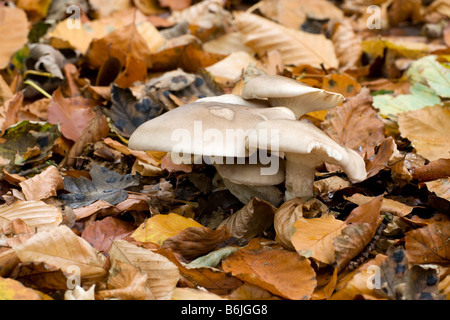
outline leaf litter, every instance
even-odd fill
[[[360,1],[254,1],[236,0],[171,1],[165,0],[108,2],[93,0],[74,2],[81,11],[80,28],[73,28],[64,1],[16,1],[0,5],[0,30],[5,35],[0,53],[0,299],[135,300],[259,299],[320,300],[450,300],[450,214],[449,78],[449,7],[445,1],[379,0],[379,16],[371,16]],[[202,98],[214,99],[224,95],[239,97],[246,82],[262,74],[284,76],[313,87],[343,95],[345,102],[329,110],[312,112],[301,116],[336,142],[358,153],[364,160],[368,177],[358,183],[350,181],[338,166],[326,163],[316,168],[313,196],[283,201],[284,183],[269,187],[231,183],[219,176],[215,167],[207,163],[177,164],[166,150],[132,150],[127,142],[138,126],[165,113]],[[79,272],[80,285],[70,289],[67,285],[75,266]]]

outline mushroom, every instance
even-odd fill
[[[262,75],[251,79],[245,84],[241,96],[245,99],[267,99],[271,107],[283,106],[292,110],[298,119],[303,115],[310,112],[330,109],[342,103],[345,99],[341,94],[330,92],[320,89],[308,86],[294,79],[282,76],[274,75]]]
[[[201,98],[196,100],[195,102],[217,102],[235,104],[249,106],[249,107],[264,108],[270,107],[268,101],[255,99],[245,99],[240,96],[241,95],[231,94],[224,94],[219,96],[207,97]]]
[[[363,181],[367,176],[364,160],[358,153],[351,149],[340,145],[319,129],[312,124],[305,121],[277,119],[278,120],[270,120],[258,123],[255,127],[256,131],[261,130],[266,130],[270,133],[267,135],[249,135],[247,138],[247,145],[250,153],[259,148],[266,148],[271,151],[284,152],[286,160],[285,195],[286,201],[296,197],[304,197],[313,196],[313,185],[316,171],[316,167],[326,162],[340,166],[352,183]]]
[[[243,105],[215,102],[195,102],[178,107],[140,125],[130,137],[128,145],[131,149],[149,151],[163,151],[170,152],[172,160],[177,163],[201,163],[201,157],[207,164],[214,164],[218,170],[230,175],[229,184],[239,184],[239,181],[232,177],[231,170],[235,176],[241,175],[241,179],[248,174],[247,180],[239,180],[248,184],[264,185],[268,180],[270,186],[281,183],[280,177],[284,179],[282,172],[278,174],[279,168],[271,172],[275,177],[268,177],[257,170],[264,169],[264,165],[255,161],[249,164],[234,163],[239,159],[252,157],[246,145],[246,137],[253,132],[253,128],[259,123],[275,119],[286,119],[295,120],[295,116],[292,111],[284,107],[268,108],[256,108]],[[278,155],[271,155],[271,161],[279,160]],[[232,171],[229,166],[236,166]]]

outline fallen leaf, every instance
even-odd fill
[[[276,234],[276,240],[282,244],[286,249],[296,250],[291,241],[292,231],[292,227],[295,222],[301,218],[313,218],[317,216],[326,215],[329,211],[328,207],[317,199],[294,198],[294,199],[284,202],[278,209],[275,214],[274,221],[274,226]]]
[[[258,244],[256,238],[253,245],[239,250],[225,259],[222,263],[222,268],[233,275],[244,281],[261,287],[276,295],[289,299],[295,300],[310,299],[316,285],[315,273],[309,260],[300,256],[295,252],[277,248],[272,248]]]
[[[419,155],[420,155],[431,161],[437,160],[441,158],[450,158],[450,135],[447,126],[450,120],[450,112],[447,103],[443,105],[438,105],[423,108],[419,110],[402,113],[398,117],[399,128],[402,135],[410,140]]]
[[[446,178],[450,176],[450,159],[438,159],[433,161],[428,164],[418,168],[414,168],[412,173],[412,177],[420,181],[428,181],[435,180],[443,178]]]
[[[148,275],[146,283],[151,292],[157,300],[165,300],[170,299],[174,291],[179,278],[179,271],[176,265],[174,264],[162,255],[141,247],[139,247],[124,240],[114,240],[109,253],[112,261],[117,260],[128,263],[137,268],[142,272]]]
[[[134,229],[133,224],[111,217],[107,217],[99,221],[95,221],[84,229],[81,235],[81,237],[91,244],[90,245],[100,252],[108,252],[111,246],[113,240],[117,239],[121,239],[129,235]]]
[[[39,294],[34,290],[30,288],[25,287],[22,283],[18,281],[13,279],[3,278],[0,277],[0,300],[43,300]]]
[[[415,264],[428,263],[448,264],[450,258],[449,253],[450,240],[448,242],[448,236],[450,233],[450,222],[435,222],[425,227],[410,231],[405,234],[405,241],[406,255],[410,263]]]
[[[46,227],[57,226],[62,222],[63,218],[61,209],[53,205],[47,204],[42,201],[24,201],[18,200],[10,205],[4,204],[0,206],[0,229],[7,233],[5,230],[9,230],[12,226],[13,221],[16,219],[22,219],[30,228],[45,229]]]
[[[236,24],[242,35],[244,43],[255,51],[261,57],[264,53],[275,49],[279,51],[285,64],[292,64],[294,65],[307,64],[319,68],[322,63],[326,68],[337,68],[339,63],[335,55],[334,48],[332,42],[321,35],[310,34],[299,30],[294,30],[283,26],[254,14],[238,12],[235,15]]]
[[[19,112],[22,106],[24,97],[23,92],[19,92],[15,94],[2,105],[0,103],[0,136],[4,134],[7,129],[11,126],[19,122]]]
[[[448,201],[450,201],[450,178],[441,178],[443,179],[432,180],[434,181],[425,182],[425,183],[427,187],[430,191],[435,193],[438,197],[442,198]]]
[[[43,262],[31,262],[29,263],[21,263],[14,271],[11,277],[19,281],[26,286],[38,290],[46,292],[50,292],[54,290],[67,290],[68,278],[69,274],[64,273],[59,267],[49,265]]]
[[[393,213],[400,217],[403,217],[411,213],[414,207],[409,206],[397,201],[391,199],[383,198],[382,203],[380,210],[383,213]],[[344,197],[345,199],[354,203],[360,205],[364,204],[374,199],[376,197],[371,197],[365,196],[361,194],[356,193],[349,197]]]
[[[0,32],[2,35],[2,42],[3,44],[0,50],[0,69],[4,69],[8,64],[12,56],[28,42],[28,22],[26,14],[23,9],[3,6],[0,9]],[[10,27],[14,24],[14,28]]]
[[[216,268],[222,260],[231,254],[240,249],[239,247],[234,247],[228,246],[216,250],[198,258],[185,265],[188,268],[203,268],[205,267]]]
[[[100,279],[107,273],[103,266],[106,260],[104,256],[100,254],[85,241],[66,226],[61,226],[47,229],[36,234],[14,249],[22,263],[33,262],[43,262],[60,268],[63,271],[68,273],[67,268],[74,266],[78,267],[80,271],[80,275],[82,279]]]
[[[139,180],[139,177],[128,174],[123,176],[117,173],[99,165],[92,161],[92,166],[90,172],[89,171],[92,181],[84,177],[77,178],[67,177],[64,178],[64,189],[70,192],[69,194],[61,194],[60,198],[67,204],[74,209],[88,205],[98,200],[103,200],[112,205],[118,204],[127,198],[128,194],[125,188],[137,185]]]
[[[223,226],[213,230],[206,227],[189,227],[184,229],[177,234],[168,238],[162,243],[162,247],[172,250],[173,252],[181,254],[185,258],[189,260],[193,259],[208,253],[214,250],[227,239],[231,236],[227,227]]]
[[[177,287],[174,292],[172,296],[172,300],[196,300],[194,301],[202,300],[225,300],[227,299],[223,298],[216,294],[211,293],[204,289],[200,289],[188,288]]]
[[[168,215],[158,214],[148,219],[137,228],[131,237],[138,241],[145,242],[151,242],[162,245],[164,241],[171,237],[176,235],[186,228],[195,227],[203,227],[201,224],[192,219],[181,216],[173,213],[166,214]]]
[[[357,67],[361,65],[361,60],[363,53],[362,44],[362,38],[356,33],[353,25],[351,19],[343,19],[343,17],[340,19],[335,19],[336,23],[332,24],[331,39],[334,45],[336,56],[339,62],[339,66],[343,68],[352,68]]]
[[[335,260],[335,254],[333,244],[333,239],[340,234],[342,230],[347,226],[345,222],[337,219],[333,215],[329,214],[316,218],[309,219],[301,218],[293,223],[292,228],[292,235],[290,239],[296,251],[302,256],[306,258],[312,258],[326,264],[332,264]]]
[[[48,198],[53,196],[57,196],[57,191],[64,188],[64,182],[62,177],[58,170],[55,166],[50,166],[39,174],[31,178],[19,183],[25,196],[26,200],[40,200]]]
[[[342,105],[328,111],[325,121],[321,125],[322,130],[328,134],[331,138],[342,145],[354,150],[366,159],[371,157],[374,152],[374,147],[384,140],[384,124],[372,107],[372,97],[368,89],[362,89],[358,95],[350,98]]]
[[[103,299],[137,300],[151,300],[156,299],[146,284],[148,277],[147,273],[142,273],[138,268],[133,266],[128,263],[115,259],[109,271],[109,277],[107,281],[107,290],[103,290],[96,292],[96,297]]]
[[[227,225],[231,235],[237,238],[243,238],[250,239],[261,234],[272,225],[276,210],[276,207],[275,207],[266,201],[253,197],[251,201],[249,202],[241,209],[222,222],[222,225]]]

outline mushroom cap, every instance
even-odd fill
[[[207,97],[198,99],[194,102],[217,102],[235,104],[249,106],[247,107],[265,108],[270,107],[270,106],[267,100],[249,99],[245,99],[240,96],[241,95],[229,94],[224,94],[219,96]]]
[[[285,152],[287,158],[292,154],[300,154],[304,155],[309,154],[312,163],[320,164],[325,162],[337,165],[341,167],[351,181],[357,182],[365,180],[367,176],[364,159],[356,152],[349,148],[342,146],[333,140],[325,133],[309,122],[303,121],[295,121],[280,119],[258,123],[255,127],[256,132],[268,132],[268,134],[263,134],[249,135],[247,139],[247,146],[252,153],[261,146],[271,151]]]
[[[282,76],[272,75],[261,75],[250,80],[245,84],[241,94],[244,99],[268,99],[269,103],[272,107],[283,106],[291,109],[296,114],[297,118],[306,113],[316,111],[330,109],[342,103],[345,99],[341,94],[330,92],[320,89],[308,86],[294,79]]]
[[[285,107],[271,108],[254,108],[240,105],[215,102],[205,102],[199,103],[195,102],[178,107],[142,124],[134,131],[129,140],[128,146],[135,150],[176,152],[185,155],[197,155],[223,157],[245,157],[249,155],[245,142],[246,135],[256,124],[272,119],[295,119],[294,113]]]
[[[214,164],[215,167],[220,176],[236,184],[243,184],[253,186],[261,186],[276,185],[282,183],[285,178],[285,164],[284,159],[278,157],[278,163],[274,164],[277,166],[275,174],[262,174],[262,169],[269,168],[272,164],[265,165],[260,162],[254,163],[248,163],[242,164],[238,163],[232,164]]]

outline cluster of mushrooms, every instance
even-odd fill
[[[225,185],[243,204],[248,202],[250,194],[242,194],[242,188],[236,188],[237,185],[246,186],[254,191],[250,196],[259,196],[258,191],[262,188],[273,188],[274,195],[281,190],[276,187],[284,182],[285,190],[282,200],[287,201],[296,197],[308,197],[314,195],[313,190],[316,168],[324,163],[339,165],[352,183],[363,181],[367,175],[363,158],[356,152],[337,143],[309,121],[299,119],[308,112],[331,109],[345,101],[342,95],[311,87],[287,77],[270,75],[262,75],[251,79],[246,83],[242,91],[242,96],[229,94],[198,99],[194,102],[180,106],[140,125],[131,136],[129,140],[129,147],[134,150],[155,151],[164,151],[172,154],[172,160],[176,155],[183,154],[184,162],[191,163],[200,157],[209,160],[205,162],[214,165]],[[278,164],[275,171],[265,175],[263,170],[267,168],[269,164],[250,160],[262,147],[272,157],[277,157]],[[230,130],[243,133],[233,136],[234,142],[227,144],[219,143],[212,137],[208,137],[207,131],[222,132],[225,137]],[[173,137],[176,132],[184,132],[189,136],[198,135],[202,139],[189,139],[183,144],[183,137]],[[265,200],[277,205],[276,197]],[[266,134],[253,134],[256,132],[263,132]]]

